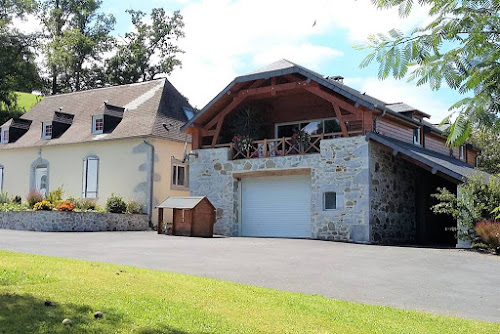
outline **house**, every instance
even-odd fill
[[[188,194],[188,180],[186,167],[182,160],[186,143],[190,142],[190,136],[183,133],[179,129],[194,113],[188,102],[167,79],[162,79],[141,83],[110,87],[46,97],[29,111],[17,119],[12,119],[1,126],[0,163],[0,188],[11,196],[20,195],[23,199],[32,188],[46,194],[62,185],[66,196],[96,199],[102,206],[113,192],[126,200],[136,200],[143,205],[144,212],[150,214],[156,223],[156,215],[152,212],[157,204],[168,196],[180,196]]]
[[[207,196],[217,209],[216,233],[233,236],[309,238],[358,242],[400,244],[409,243],[455,245],[454,234],[448,227],[457,227],[456,222],[446,216],[436,216],[430,211],[433,201],[430,195],[439,187],[445,187],[454,192],[474,169],[479,150],[468,144],[452,150],[445,145],[446,137],[440,129],[426,121],[428,114],[404,103],[387,103],[344,85],[342,77],[326,77],[286,60],[281,60],[250,74],[237,77],[181,129],[191,135],[194,154],[190,156],[189,167],[190,193],[194,196]]]

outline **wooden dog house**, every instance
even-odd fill
[[[157,206],[158,210],[158,234],[164,233],[181,236],[206,237],[213,237],[213,228],[216,218],[216,213],[215,208],[206,197],[198,197],[190,196],[188,197],[170,197]],[[173,209],[173,220],[171,228],[167,226],[166,230],[163,220],[164,215],[163,212],[164,209]]]

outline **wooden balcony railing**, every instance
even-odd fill
[[[320,141],[324,139],[329,139],[342,137],[342,133],[338,132],[339,133],[333,133],[314,135],[310,136],[310,140],[307,142],[301,142],[292,137],[287,137],[272,139],[255,140],[248,145],[248,149],[242,149],[233,143],[223,144],[219,144],[214,147],[229,147],[231,150],[231,156],[233,160],[238,159],[245,159],[271,157],[295,155],[300,155],[316,153],[320,153]],[[348,132],[350,136],[355,136],[363,134],[361,130],[357,130]],[[208,148],[211,146],[205,146],[202,148]]]

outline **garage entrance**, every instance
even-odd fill
[[[310,175],[293,175],[291,176],[283,176],[261,177],[243,178],[241,182],[241,235],[252,237],[275,237],[298,238],[311,238],[311,184]]]

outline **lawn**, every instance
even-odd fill
[[[36,95],[22,92],[16,92],[18,106],[25,109],[25,111],[29,111],[33,106],[43,99],[43,96]]]
[[[145,333],[381,333],[500,333],[500,324],[473,321],[334,300],[318,296],[286,292],[200,277],[122,266],[0,251],[0,333]],[[61,323],[64,318],[70,318],[74,327],[67,328]],[[97,310],[104,314],[103,320],[96,320],[93,316]],[[53,302],[55,306],[44,306],[46,300]],[[159,254],[158,256],[175,256],[175,254]]]

